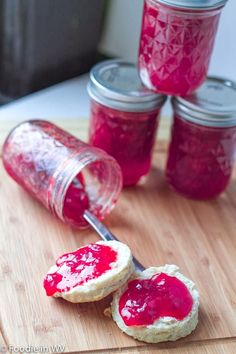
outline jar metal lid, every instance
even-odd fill
[[[175,97],[171,100],[177,112],[186,119],[193,122],[203,125],[215,127],[223,127],[236,126],[236,83],[230,80],[217,77],[208,77],[202,86],[193,94],[183,97]]]
[[[166,99],[165,95],[156,94],[144,87],[139,77],[137,68],[136,68],[135,64],[127,62],[123,60],[108,60],[94,66],[90,73],[90,81],[88,85],[88,93],[93,99],[99,103],[114,109],[131,112],[144,112],[160,108],[164,103]]]
[[[199,10],[204,9],[213,9],[218,8],[224,6],[227,2],[228,0],[181,0],[157,0],[157,2],[165,4],[171,6],[179,8],[190,9],[195,9]]]

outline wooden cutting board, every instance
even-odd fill
[[[55,219],[42,207],[8,177],[0,163],[0,294],[1,316],[0,352],[9,346],[24,347],[30,346],[49,348],[53,345],[61,345],[66,353],[158,353],[169,354],[236,353],[236,171],[229,189],[216,201],[198,202],[185,199],[169,191],[165,183],[163,171],[166,157],[166,142],[156,145],[152,170],[145,182],[138,186],[124,190],[116,207],[112,213],[106,220],[106,225],[117,235],[120,240],[128,244],[137,258],[146,266],[169,264],[177,264],[183,273],[194,280],[200,292],[201,302],[199,325],[193,334],[180,341],[156,345],[147,345],[136,341],[122,333],[111,319],[104,316],[103,312],[112,299],[109,297],[99,303],[81,304],[75,305],[64,301],[46,298],[42,284],[43,276],[59,255],[73,250],[92,241],[97,241],[98,237],[92,230],[82,231],[74,230]],[[73,121],[60,122],[60,125],[85,138],[86,124]],[[5,136],[8,129],[14,122],[2,125],[1,140]],[[168,124],[164,123],[160,132],[162,137],[168,134]]]

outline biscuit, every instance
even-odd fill
[[[199,294],[195,287],[194,283],[179,272],[179,268],[174,265],[166,265],[162,267],[151,267],[142,272],[132,276],[130,280],[139,279],[149,279],[156,275],[163,273],[178,279],[183,283],[184,283],[192,297],[193,302],[191,310],[187,316],[181,320],[171,317],[159,317],[154,323],[150,325],[127,326],[120,314],[119,309],[119,302],[121,297],[128,288],[128,284],[126,284],[115,292],[113,295],[113,300],[111,305],[112,317],[120,329],[128,335],[133,337],[136,339],[149,343],[157,343],[167,341],[174,341],[180,338],[188,335],[196,328],[198,321]]]
[[[110,264],[111,268],[107,270],[99,276],[89,280],[80,285],[77,285],[69,289],[57,291],[49,296],[60,297],[70,302],[75,303],[89,302],[98,301],[105,297],[119,288],[124,285],[134,271],[134,267],[132,259],[132,255],[130,250],[128,246],[120,242],[116,241],[99,241],[93,245],[103,245],[108,246],[117,253],[116,260]],[[49,283],[48,279],[52,279],[53,274],[63,272],[58,265],[53,265],[55,266],[51,267],[44,281],[44,286],[46,290],[45,282]],[[66,274],[63,280],[66,285],[70,280],[68,274]]]

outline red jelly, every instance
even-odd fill
[[[166,97],[161,95],[154,94],[143,87],[138,76],[137,71],[134,65],[120,60],[113,60],[104,62],[94,67],[91,73],[91,81],[88,87],[89,93],[92,98],[91,107],[91,114],[89,136],[89,141],[91,145],[101,148],[114,157],[118,162],[122,170],[124,187],[136,184],[139,180],[149,172],[151,165],[152,150],[155,140],[161,106],[164,104]]]
[[[234,85],[228,81],[213,78],[209,78],[200,90],[195,94],[191,96],[183,98],[177,98],[173,100],[175,112],[174,120],[172,130],[172,137],[170,145],[166,170],[167,182],[177,192],[187,197],[195,199],[208,199],[216,197],[225,190],[228,185],[230,180],[235,159],[236,143],[236,91]]]
[[[122,187],[122,178],[120,168],[116,161],[104,152],[88,145],[49,122],[37,120],[22,123],[11,132],[5,142],[3,149],[3,162],[7,171],[12,178],[38,200],[55,215],[63,221],[75,227],[85,227],[87,224],[83,217],[84,211],[88,209],[98,217],[103,218],[113,207],[118,197]]]
[[[182,320],[189,315],[192,309],[193,301],[191,294],[185,284],[177,278],[168,275],[164,273],[156,275],[149,279],[138,279],[128,282],[128,288],[122,295],[119,302],[119,312],[124,322],[128,326],[145,326],[154,324],[154,322],[163,317],[171,317],[177,320]]]
[[[66,219],[69,223],[73,224],[75,220],[82,224],[84,223],[83,215],[85,211],[90,209],[90,206],[89,197],[86,191],[85,183],[83,177],[84,176],[80,173],[74,178],[67,191],[65,195],[63,210],[63,214]]]
[[[213,0],[211,1],[201,1],[197,0],[193,1],[167,0],[145,0],[142,28],[140,41],[139,60],[139,70],[141,79],[145,86],[155,91],[176,96],[189,94],[198,88],[206,78],[218,26],[219,18],[222,7],[226,1]]]
[[[56,272],[47,275],[44,281],[44,287],[48,296],[52,296],[56,293],[68,292],[75,287],[79,286],[99,277],[111,269],[112,264],[117,260],[117,252],[107,245],[91,244],[90,245],[80,248],[76,251],[71,253],[65,254],[59,258],[56,262],[58,268]]]
[[[139,113],[121,112],[101,105],[94,102],[92,102],[91,111],[91,116],[90,141],[91,145],[96,146],[104,150],[115,158],[119,163],[122,170],[124,186],[127,186],[136,184],[142,176],[146,175],[149,171],[151,166],[151,155],[155,139],[158,122],[157,116],[159,112]]]

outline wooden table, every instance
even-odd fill
[[[130,188],[123,191],[116,208],[105,222],[118,237],[132,248],[134,254],[145,266],[160,265],[167,263],[179,265],[182,272],[195,281],[200,292],[201,302],[199,324],[195,332],[186,338],[176,342],[156,345],[148,345],[136,341],[122,333],[111,319],[104,316],[103,311],[109,305],[111,298],[95,303],[73,305],[62,300],[46,298],[42,284],[43,277],[56,258],[61,254],[98,239],[97,235],[92,230],[82,231],[74,230],[51,217],[49,213],[11,180],[0,164],[0,240],[0,279],[1,289],[0,293],[1,315],[0,352],[2,347],[16,346],[26,347],[30,345],[38,348],[42,346],[49,348],[53,345],[65,345],[65,353],[143,353],[183,354],[187,353],[236,354],[236,179],[236,173],[229,189],[217,201],[199,202],[187,200],[169,191],[165,183],[163,172],[166,155],[166,142],[156,145],[152,170],[145,182],[135,188]],[[87,130],[87,121],[66,120],[59,124],[81,138],[86,138]],[[17,122],[9,121],[0,124],[0,145],[8,131]],[[169,123],[163,119],[159,134],[161,140],[166,139],[169,131]]]

